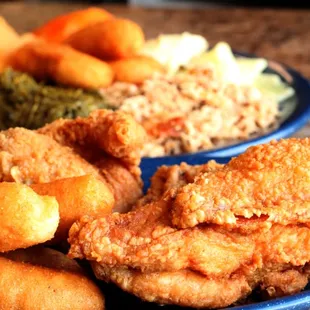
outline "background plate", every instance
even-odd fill
[[[156,157],[155,158],[147,157],[143,158],[141,164],[143,181],[145,181],[145,188],[147,188],[149,184],[149,179],[160,165],[169,165],[178,164],[183,161],[187,162],[188,161],[193,162],[197,160],[201,162],[205,162],[211,159],[215,159],[219,161],[223,159],[238,155],[246,150],[249,146],[266,143],[273,139],[285,138],[290,136],[306,124],[310,117],[310,83],[296,71],[281,64],[273,61],[269,61],[269,65],[267,71],[278,74],[281,78],[289,83],[295,90],[296,96],[285,101],[280,104],[281,109],[291,109],[291,112],[287,118],[283,121],[278,129],[274,130],[267,134],[247,140],[243,142],[216,149],[181,155],[174,156]],[[235,52],[236,56],[250,57],[254,57],[254,56]]]

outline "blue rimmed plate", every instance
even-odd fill
[[[304,126],[310,118],[310,82],[296,71],[282,64],[272,61],[268,61],[269,65],[267,71],[278,74],[279,76],[293,87],[295,91],[295,95],[280,104],[280,108],[283,109],[290,110],[289,114],[282,121],[279,128],[268,133],[242,142],[212,150],[202,151],[194,153],[174,156],[156,157],[154,158],[146,157],[142,159],[141,167],[143,174],[142,176],[147,188],[149,179],[160,165],[169,165],[178,164],[184,161],[186,162],[195,160],[197,157],[197,160],[207,161],[211,159],[220,159],[235,156],[243,152],[250,146],[260,144],[266,143],[273,139],[287,138]],[[235,53],[240,56],[255,57],[239,53]]]

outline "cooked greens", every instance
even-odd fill
[[[35,129],[60,118],[69,118],[73,119],[79,116],[84,117],[89,115],[89,113],[97,109],[110,108],[105,99],[97,91],[93,91],[52,86],[37,82],[30,76],[24,73],[18,72],[8,68],[0,76],[0,129],[6,129],[10,127],[23,127],[31,129]]]

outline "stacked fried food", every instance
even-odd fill
[[[86,214],[96,217],[100,217],[109,214],[113,211],[126,212],[142,194],[142,184],[139,165],[140,159],[137,151],[143,142],[145,135],[143,128],[134,121],[132,117],[124,113],[105,110],[98,110],[85,119],[67,120],[61,119],[36,131],[18,128],[0,132],[0,217],[0,309],[36,309],[104,309],[104,297],[100,290],[92,281],[90,276],[75,262],[62,253],[48,248],[46,246],[65,248],[69,230],[72,224]]]
[[[27,73],[41,81],[52,81],[60,85],[90,89],[95,89],[111,85],[114,80],[127,82],[140,83],[146,78],[150,77],[156,72],[164,72],[163,66],[149,56],[137,57],[138,53],[144,44],[145,40],[143,31],[139,25],[128,19],[118,18],[103,9],[91,7],[87,9],[76,11],[56,17],[35,30],[30,34],[18,35],[13,28],[8,25],[4,19],[0,19],[0,35],[4,39],[5,45],[0,44],[0,71],[10,66],[17,70]],[[134,68],[134,75],[126,74]]]
[[[61,252],[40,246],[32,246],[44,243],[52,239],[57,231],[61,231],[66,224],[61,217],[58,209],[62,209],[62,214],[72,213],[73,206],[69,206],[72,210],[64,209],[64,205],[60,199],[50,196],[39,195],[32,189],[26,185],[10,182],[1,182],[0,187],[0,198],[1,202],[0,213],[1,217],[0,228],[0,308],[4,310],[15,309],[29,310],[36,308],[51,310],[56,309],[104,309],[104,296],[92,280],[75,261],[69,259]],[[55,190],[54,184],[45,184],[51,190]],[[112,210],[103,204],[102,211]],[[72,186],[79,178],[69,180]],[[101,204],[99,198],[94,204]],[[76,197],[77,204],[81,203]],[[91,208],[91,202],[87,203]]]
[[[69,254],[71,258],[85,258],[91,261],[97,278],[113,282],[125,290],[145,300],[166,304],[175,304],[200,308],[210,308],[225,307],[245,298],[255,289],[271,297],[281,296],[296,293],[305,287],[309,279],[310,245],[309,211],[310,203],[310,138],[275,141],[268,144],[252,147],[238,157],[233,159],[226,165],[220,165],[214,162],[201,166],[191,166],[185,165],[160,168],[153,178],[151,187],[146,196],[141,199],[133,210],[125,214],[117,213],[100,218],[84,217],[71,227],[69,240],[71,247]]]

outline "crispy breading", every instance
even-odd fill
[[[108,62],[115,74],[115,80],[117,81],[129,83],[138,84],[143,83],[147,79],[152,77],[156,73],[164,73],[165,71],[164,67],[158,62],[154,59],[150,57],[144,56],[133,56],[133,57],[111,61]]]
[[[189,270],[185,270],[172,272],[162,272],[146,273],[136,270],[124,268],[105,268],[105,267],[93,262],[92,267],[97,278],[109,282],[113,282],[124,290],[150,302],[155,302],[161,304],[168,304],[173,303],[180,306],[198,308],[220,308],[230,305],[236,301],[236,296],[246,296],[251,292],[251,288],[243,275],[231,278],[215,279],[209,279],[195,272]]]
[[[142,127],[134,121],[132,117],[123,112],[97,111],[87,118],[72,120],[60,120],[53,123],[36,132],[20,128],[16,128],[0,132],[0,181],[12,181],[29,184],[38,183],[45,183],[64,178],[82,176],[87,174],[92,175],[106,184],[114,194],[115,200],[115,210],[121,212],[127,211],[131,206],[142,194],[141,171],[139,167],[140,157],[138,150],[144,141],[145,133]]]
[[[181,187],[189,183],[194,182],[195,177],[202,172],[209,172],[214,171],[223,167],[223,165],[216,163],[213,159],[207,163],[202,165],[189,165],[184,162],[179,165],[167,166],[160,166],[151,179],[151,184],[145,196],[140,199],[135,206],[135,208],[142,206],[147,203],[158,200],[165,192],[172,189],[176,190]]]
[[[169,220],[169,206],[172,202],[161,200],[125,214],[115,213],[109,216],[93,220],[86,216],[72,226],[69,233],[70,253],[71,257],[84,258],[97,261],[101,264],[107,264],[110,268],[127,266],[149,272],[162,271],[175,271],[188,268],[212,277],[234,272],[252,258],[254,248],[254,244],[241,235],[233,233],[225,234],[208,227],[189,230],[178,230],[172,227]],[[227,263],[228,254],[230,258]]]
[[[179,189],[172,207],[173,224],[181,228],[193,227],[200,223],[210,223],[234,225],[239,217],[250,218],[256,216],[266,215],[269,221],[284,224],[299,222],[308,222],[310,218],[310,139],[293,139],[274,141],[268,144],[251,147],[243,154],[229,162],[222,170],[201,174],[193,183]]]
[[[113,157],[121,159],[125,164],[137,166],[140,162],[139,148],[146,138],[146,134],[143,128],[130,115],[123,112],[114,112],[107,110],[98,110],[93,112],[86,118],[78,118],[74,120],[64,119],[57,120],[49,124],[38,130],[39,133],[49,136],[59,143],[73,148],[80,153],[83,157],[93,161],[101,158],[91,153],[91,157],[87,153],[90,149],[93,153],[94,148],[102,150]]]
[[[61,145],[51,138],[33,131],[21,128],[13,128],[0,132],[0,181],[17,182],[27,184],[50,182],[54,180],[69,177],[81,176],[87,174],[93,175],[104,181],[100,175],[98,169],[90,164],[80,156],[72,149]]]

